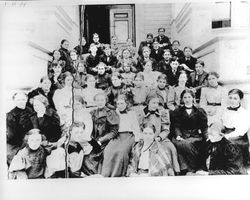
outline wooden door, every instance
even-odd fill
[[[132,9],[117,8],[113,9],[111,7],[110,12],[110,40],[113,35],[116,35],[118,39],[118,44],[122,45],[125,44],[127,39],[130,38],[134,41],[133,28],[133,14]]]

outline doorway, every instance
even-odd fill
[[[135,42],[134,9],[134,4],[128,4],[126,5],[86,5],[84,15],[84,34],[86,37],[88,42],[92,44],[92,37],[93,33],[98,33],[100,38],[100,43],[110,44],[111,38],[115,34],[118,38],[118,44],[124,44],[127,38],[131,38]]]

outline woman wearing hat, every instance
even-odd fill
[[[204,160],[205,143],[207,136],[207,117],[206,113],[202,108],[198,108],[194,105],[195,95],[191,90],[185,89],[181,94],[181,99],[185,105],[179,107],[175,109],[171,117],[171,122],[173,126],[174,133],[174,137],[172,140],[177,150],[181,170],[181,174],[184,175],[188,172],[194,172],[200,169]]]
[[[168,110],[162,109],[160,109],[159,104],[159,100],[158,96],[152,93],[152,94],[147,96],[146,104],[147,104],[145,108],[139,113],[138,112],[139,124],[142,125],[146,123],[152,123],[155,127],[156,129],[154,137],[154,140],[161,143],[164,147],[169,158],[172,166],[175,172],[175,173],[179,173],[180,171],[179,165],[177,157],[177,153],[176,149],[173,144],[168,138],[168,136],[170,132],[170,125],[169,114]]]

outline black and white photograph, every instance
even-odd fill
[[[147,181],[152,181],[164,188],[162,181],[174,180],[172,193],[178,193],[179,184],[188,184],[196,180],[207,181],[209,189],[219,191],[219,186],[213,186],[213,181],[219,183],[220,179],[233,184],[233,177],[247,178],[250,173],[250,41],[250,1],[116,1],[5,1],[0,3],[1,9],[0,19],[1,93],[2,127],[1,146],[1,174],[6,184],[6,193],[12,193],[11,184],[41,184],[73,183],[71,187],[90,182],[93,186],[97,184],[123,186],[127,180],[129,187],[142,187],[149,188]],[[139,196],[139,188],[133,199],[163,199],[169,196],[163,191],[154,196],[149,190]],[[8,199],[15,196],[15,193],[2,195]],[[107,199],[118,199],[110,194]],[[191,194],[190,199],[196,199],[195,194]],[[132,199],[124,194],[123,199]],[[200,193],[193,188],[192,193]],[[91,188],[92,193],[99,192]]]

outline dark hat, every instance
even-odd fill
[[[148,33],[147,36],[147,38],[153,38],[153,34],[152,33]]]

